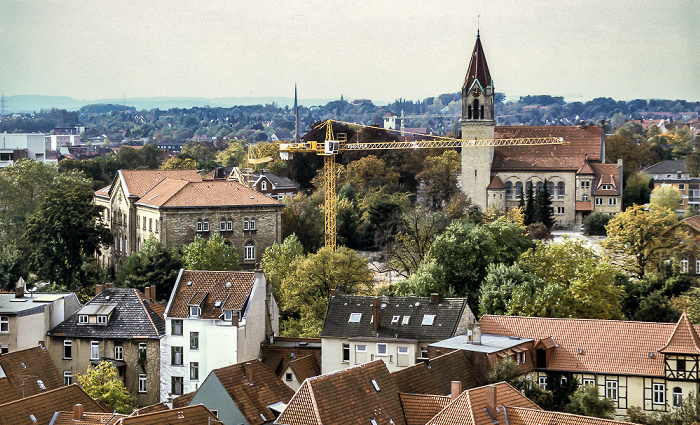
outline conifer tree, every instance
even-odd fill
[[[535,196],[534,203],[533,223],[543,223],[549,230],[554,225],[554,215],[551,198],[551,194],[547,191],[547,180],[545,179],[541,190],[538,190]]]
[[[533,224],[534,220],[535,210],[535,201],[533,193],[533,189],[532,184],[527,184],[527,197],[524,210],[525,219],[524,220],[524,224],[527,225]]]

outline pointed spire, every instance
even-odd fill
[[[700,353],[700,338],[684,310],[679,320],[669,338],[665,346],[659,350],[660,353],[679,354],[696,354]]]
[[[479,83],[482,89],[484,89],[492,84],[490,73],[480,39],[479,32],[477,32],[477,37],[473,52],[471,57],[467,74],[465,80],[465,84],[463,89],[469,90],[476,79]]]

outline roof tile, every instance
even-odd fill
[[[239,271],[204,271],[184,270],[175,287],[175,295],[167,313],[168,317],[175,318],[189,318],[189,310],[188,305],[195,301],[204,301],[201,308],[200,318],[207,319],[218,319],[223,313],[223,309],[242,310],[253,288],[255,281],[255,273]],[[221,302],[220,308],[215,307],[217,302]]]

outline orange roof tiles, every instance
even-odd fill
[[[154,187],[161,181],[167,178],[195,182],[202,182],[201,176],[195,170],[119,170],[118,173],[119,180],[123,181],[128,196],[141,197]]]
[[[698,215],[682,220],[682,222],[686,224],[690,227],[697,232],[700,232],[700,215]]]
[[[320,375],[320,367],[317,359],[315,355],[309,355],[290,361],[289,365],[292,370],[296,376],[298,381],[302,382],[308,378]]]
[[[102,413],[84,412],[81,419],[75,420],[73,411],[63,411],[55,413],[57,414],[52,419],[51,425],[116,425],[120,419],[127,417],[127,415],[112,413]]]
[[[217,424],[221,423],[216,416],[207,408],[201,404],[169,410],[128,417],[121,420],[120,425],[137,425],[141,424],[148,425],[194,424]]]
[[[450,396],[446,396],[423,394],[413,394],[399,393],[400,398],[406,420],[406,425],[424,425],[449,404],[451,400]]]
[[[99,196],[108,197],[109,195],[109,191],[111,187],[111,185],[102,188],[96,191],[95,190],[95,195]]]
[[[483,315],[480,321],[482,332],[492,334],[523,337],[544,340],[551,337],[557,345],[552,354],[548,368],[554,370],[652,376],[664,377],[664,364],[662,355],[648,355],[656,352],[669,343],[669,337],[676,326],[671,323],[664,323],[585,319],[550,318]],[[694,347],[691,353],[697,353]]]
[[[498,176],[494,176],[491,181],[487,189],[493,189],[491,190],[500,189],[505,189],[505,186],[502,180]]]
[[[669,338],[665,346],[658,351],[662,353],[685,354],[700,354],[700,339],[693,325],[691,324],[685,311],[684,310],[679,320]]]
[[[187,406],[192,399],[195,394],[195,392],[189,392],[191,393],[184,394],[178,397],[174,398],[172,403],[173,409],[174,409]]]
[[[569,425],[603,425],[630,424],[625,422],[580,415],[519,407],[505,406],[505,415],[507,415],[509,425],[539,425],[546,424]]]
[[[201,307],[200,318],[207,319],[216,319],[223,314],[223,309],[241,310],[252,290],[255,282],[255,273],[239,271],[202,271],[184,270],[176,284],[175,294],[167,312],[168,317],[175,318],[187,318],[189,314],[188,304],[199,294],[204,301]],[[218,300],[222,303],[221,308],[215,308],[215,304]]]
[[[56,411],[72,411],[74,404],[82,404],[85,411],[94,412],[107,412],[100,405],[86,394],[77,384],[65,386],[59,388],[29,397],[2,404],[0,404],[0,424],[26,425],[43,424],[48,424]],[[31,416],[36,420],[32,421]]]
[[[48,352],[48,350],[37,346],[32,348],[4,354],[0,355],[0,366],[4,372],[11,387],[15,390],[13,393],[3,394],[2,402],[7,402],[21,397],[23,393],[25,397],[46,392],[46,391],[56,389],[64,386],[63,379]],[[12,397],[11,394],[16,394],[16,397]],[[45,388],[40,388],[42,384]]]
[[[575,207],[576,211],[591,211],[593,210],[591,201],[576,201]]]
[[[299,338],[275,337],[273,343],[265,343],[262,348],[262,361],[268,368],[281,377],[290,362],[295,358],[300,358],[309,355],[315,355],[320,365],[321,355],[321,338]]]
[[[211,180],[195,182],[186,182],[178,180],[165,179],[141,197],[137,203],[141,205],[149,205],[163,208],[182,207],[210,207],[233,206],[267,206],[284,207],[279,201],[252,189],[246,187],[235,181],[221,180]]]

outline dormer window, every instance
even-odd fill
[[[87,324],[88,322],[88,316],[86,315],[79,315],[78,319],[78,323],[81,324]]]
[[[262,182],[261,180],[261,190],[263,191],[267,190],[267,182],[263,180]]]
[[[224,310],[223,319],[225,321],[231,321],[232,319],[233,314],[232,310]]]
[[[222,306],[222,301],[218,300],[220,301],[215,301],[214,306],[214,308],[219,308],[219,310]]]
[[[601,187],[602,190],[612,190],[612,185],[607,184],[603,184]]]
[[[103,325],[107,324],[107,316],[105,315],[98,315],[97,318],[97,324],[103,324]]]
[[[432,326],[434,322],[435,316],[436,315],[428,314],[423,315],[422,326]]]
[[[190,317],[199,317],[200,313],[200,310],[199,306],[190,306],[189,309],[189,313]]]
[[[349,323],[359,323],[361,319],[362,313],[351,313],[349,320]]]

